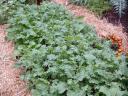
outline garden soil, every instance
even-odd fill
[[[0,25],[0,96],[31,96],[28,90],[27,89],[26,83],[23,81],[21,81],[19,77],[21,73],[21,70],[19,69],[14,68],[15,61],[13,59],[13,48],[14,50],[13,43],[9,41],[8,42],[5,38],[6,34],[5,30],[6,31],[7,26],[5,25]],[[84,16],[84,18],[83,20],[87,23],[94,26],[96,29],[97,34],[100,36],[106,36],[113,33],[122,38],[125,45],[126,45],[125,48],[127,47],[127,43],[126,34],[122,32],[124,31],[121,29],[123,29],[121,25],[117,26],[112,25],[114,24],[109,23],[104,19],[105,20],[101,20],[94,15],[95,14],[91,12],[83,7],[75,6],[77,5],[67,4],[69,3],[65,0],[54,0],[54,2],[65,5],[74,15],[79,16]]]

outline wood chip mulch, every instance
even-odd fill
[[[10,42],[6,40],[5,39],[6,33],[5,31],[7,26],[5,25],[0,25],[0,96],[30,96],[29,92],[27,90],[26,84],[25,82],[20,80],[19,75],[21,74],[21,70],[19,69],[14,68],[15,61],[13,59],[13,50],[14,48],[12,42]]]

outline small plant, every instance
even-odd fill
[[[70,0],[70,2],[78,5],[82,5],[88,8],[92,11],[96,13],[97,16],[101,16],[103,12],[111,8],[111,7],[108,0]]]
[[[90,26],[81,22],[75,18],[62,6],[52,3],[48,3],[44,2],[41,6],[37,7],[36,5],[31,5],[22,6],[12,13],[14,14],[9,23],[10,25],[8,32],[8,39],[13,41],[15,44],[15,56],[19,56],[16,66],[18,67],[22,67],[25,69],[23,75],[22,73],[21,79],[25,80],[29,82],[29,87],[31,90],[33,96],[122,96],[128,93],[128,83],[127,85],[128,77],[128,70],[127,63],[121,60],[117,60],[115,56],[113,51],[109,48],[110,44],[108,41],[100,40],[95,33],[95,30]]]
[[[113,49],[117,49],[115,50],[116,52],[116,57],[120,57],[124,52],[125,54],[124,49],[123,42],[121,38],[120,37],[115,35],[116,34],[111,34],[113,35],[109,35],[106,37],[104,37],[112,42],[112,46],[111,46]],[[115,47],[116,47],[117,48],[115,48]]]

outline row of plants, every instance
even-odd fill
[[[9,21],[8,35],[7,39],[13,41],[15,45],[15,49],[14,56],[17,61],[16,67],[20,68],[24,68],[24,72],[21,76],[21,79],[29,82],[28,84],[33,96],[128,96],[128,70],[127,63],[124,58],[119,60],[115,57],[114,51],[110,47],[110,41],[102,40],[98,38],[94,29],[90,26],[86,24],[81,22],[80,19],[75,17],[62,6],[52,3],[44,2],[41,6],[31,5],[26,5],[20,4],[17,9],[12,12],[11,11],[12,15]]]
[[[120,17],[124,14],[124,10],[127,8],[128,4],[127,0],[69,0],[70,2],[78,5],[82,5],[88,8],[92,11],[96,13],[96,15],[101,16],[102,16],[104,12],[113,8],[114,8],[116,13],[118,13],[119,17],[122,18]]]
[[[86,7],[96,14],[98,16],[102,16],[104,11],[111,9],[111,5],[109,4],[108,0],[69,0],[69,2],[77,5],[81,5]]]
[[[12,15],[12,11],[15,10],[20,6],[22,5],[20,4],[30,4],[28,5],[37,4],[38,5],[43,1],[41,0],[0,0],[0,24],[7,24],[7,22],[10,18]],[[43,0],[44,1],[51,1],[49,0]]]
[[[1,0],[0,3],[0,24],[7,24],[7,22],[10,18],[12,15],[12,11],[16,10],[23,2],[24,4],[24,0]]]
[[[105,13],[108,10],[112,10],[110,9],[114,8],[116,13],[118,13],[119,17],[119,19],[121,18],[124,13],[125,15],[125,10],[126,10],[128,6],[128,2],[125,0],[69,0],[70,3],[74,3],[75,4],[84,6],[88,8],[96,14],[97,16],[102,17]],[[11,0],[5,1],[7,0],[1,0],[0,3],[1,7],[0,5],[0,23],[2,24],[7,23],[7,21],[9,17],[10,13],[9,14],[10,10],[11,10],[15,7],[18,2],[28,4],[39,4],[43,1],[41,0]],[[45,1],[51,1],[49,0],[42,0]]]

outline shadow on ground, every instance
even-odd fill
[[[106,18],[108,22],[113,24],[114,25],[118,25],[120,22],[123,28],[123,31],[127,33],[127,37],[128,36],[128,8],[126,8],[127,10],[124,11],[124,15],[123,13],[121,18],[119,18],[119,16],[115,11],[114,9],[109,10],[104,12],[102,17],[103,18],[101,19]]]

